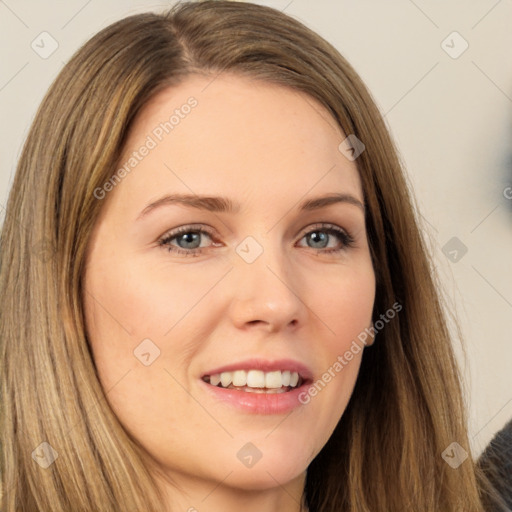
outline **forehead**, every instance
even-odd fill
[[[165,190],[225,195],[245,193],[255,197],[279,199],[284,192],[290,198],[299,198],[309,192],[349,192],[364,200],[356,164],[345,157],[338,147],[345,136],[328,110],[312,97],[290,88],[238,75],[223,74],[216,77],[192,75],[178,85],[165,89],[154,97],[139,114],[133,125],[119,165],[127,164],[131,159],[134,170],[123,185],[124,189],[133,188],[152,196]],[[143,159],[135,162],[133,154],[145,146],[149,147]]]

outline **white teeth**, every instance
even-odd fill
[[[261,389],[276,390],[285,387],[296,387],[300,380],[298,372],[282,371],[278,371],[264,372],[260,370],[237,370],[232,372],[223,372],[219,374],[214,374],[209,376],[209,383],[214,386],[221,384],[223,388],[234,387],[243,387],[252,388],[257,390]]]
[[[233,372],[233,377],[232,382],[234,386],[242,387],[246,385],[247,383],[247,372],[246,372],[242,370],[238,370]]]
[[[232,381],[232,372],[222,372],[220,375],[220,380],[223,387],[227,387]]]
[[[265,374],[265,387],[270,388],[278,388],[282,387],[282,383],[281,372],[279,371],[272,371],[274,372],[269,372]]]
[[[210,376],[210,384],[214,385],[212,386],[217,386],[221,381],[221,379],[220,374],[218,374]]]
[[[257,370],[251,370],[247,372],[247,386],[254,388],[265,388],[265,375],[263,371]]]

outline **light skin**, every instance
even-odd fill
[[[307,467],[327,441],[345,409],[355,384],[363,351],[358,354],[309,402],[286,413],[265,414],[243,411],[206,393],[200,377],[208,370],[250,358],[298,360],[308,367],[316,381],[370,324],[375,295],[375,278],[366,234],[362,188],[356,165],[337,149],[344,136],[327,111],[312,98],[283,87],[225,73],[214,80],[196,75],[158,94],[139,115],[128,138],[122,164],[172,112],[193,96],[199,102],[106,197],[88,247],[84,300],[88,335],[100,379],[110,404],[122,425],[144,448],[149,463],[160,470],[157,479],[174,510],[220,512],[243,511],[299,512]],[[141,215],[148,205],[171,193],[224,197],[239,205],[239,212],[216,212],[175,203],[157,207]],[[298,210],[302,202],[335,193],[353,197],[352,201],[339,201],[317,209]],[[161,351],[159,356],[147,367],[133,354],[142,341],[148,339]],[[235,249],[248,237],[253,237],[263,252],[250,264]],[[261,459],[248,469],[236,455],[249,441],[262,453]],[[176,236],[163,247],[158,241],[180,228],[192,225],[188,236]],[[348,246],[344,237],[328,230],[331,226],[350,234],[354,241]],[[198,256],[185,255],[201,248]],[[144,352],[154,354],[153,345]]]

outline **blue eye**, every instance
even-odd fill
[[[181,248],[188,249],[196,249],[198,240],[200,244],[200,241],[202,232],[188,232],[183,234],[176,237],[178,244],[183,244],[184,246],[180,245]]]
[[[203,228],[198,228],[196,229],[192,226],[184,226],[169,234],[159,241],[159,245],[165,246],[168,251],[187,256],[198,256],[204,247],[201,247],[201,238],[205,235],[211,239],[212,237],[210,233]],[[172,244],[173,240],[177,245]]]
[[[307,232],[303,237],[308,239],[314,244],[311,248],[315,249],[323,253],[333,253],[348,249],[353,246],[355,241],[351,235],[347,231],[343,230],[336,226],[332,225],[327,225],[320,225],[314,229]],[[333,247],[329,247],[330,239],[337,238],[341,243],[341,247],[338,245]]]
[[[184,226],[166,235],[159,241],[159,245],[166,248],[169,252],[186,256],[198,256],[202,253],[204,249],[209,249],[211,245],[203,246],[201,241],[206,237],[213,241],[213,235],[202,226],[190,226]],[[353,246],[355,241],[351,235],[345,230],[331,224],[319,224],[305,233],[301,238],[309,241],[314,245],[307,247],[321,253],[337,253]],[[337,244],[333,247],[330,240],[337,240]],[[222,244],[213,244],[218,246]]]

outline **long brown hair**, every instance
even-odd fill
[[[377,283],[374,320],[398,302],[402,311],[378,334],[375,344],[365,352],[353,396],[330,440],[308,467],[305,496],[311,512],[482,511],[472,457],[453,469],[441,455],[454,441],[470,452],[461,385],[445,316],[426,247],[419,230],[415,204],[384,122],[362,80],[334,47],[293,18],[269,7],[226,1],[180,3],[165,14],[137,14],[110,25],[87,42],[64,67],[41,104],[26,141],[9,198],[1,240],[0,264],[1,452],[2,511],[165,511],[166,505],[143,459],[140,445],[126,433],[105,400],[88,345],[82,307],[82,277],[87,244],[103,203],[93,193],[113,175],[134,118],[155,94],[197,72],[214,78],[221,72],[235,73],[303,91],[326,107],[346,135],[353,134],[366,145],[357,162],[367,206],[367,228]],[[37,456],[48,462],[57,459],[43,468],[36,460]]]

